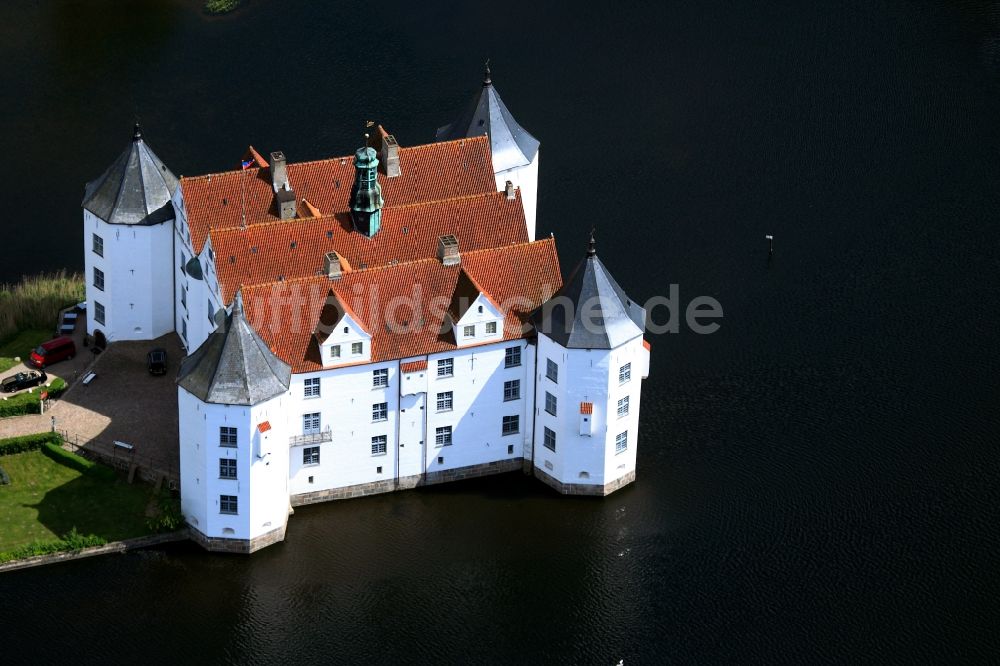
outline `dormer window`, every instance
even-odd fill
[[[341,355],[341,350],[340,345],[333,345],[330,349],[331,354],[331,358],[335,359],[339,359]]]
[[[478,313],[483,313],[483,307],[484,306],[480,305],[478,307]]]
[[[361,355],[363,350],[363,342],[354,342],[351,346],[352,355]]]
[[[497,330],[497,322],[487,322],[485,326],[485,331],[487,335],[496,334]]]
[[[467,325],[463,327],[463,337],[475,337],[475,325]]]

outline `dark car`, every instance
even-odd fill
[[[26,372],[20,372],[10,376],[0,381],[0,391],[6,393],[10,393],[43,384],[47,381],[47,377],[46,373],[37,371],[30,371]]]
[[[149,373],[153,375],[165,375],[167,371],[167,354],[165,350],[161,348],[157,348],[150,351],[147,356],[147,362]]]

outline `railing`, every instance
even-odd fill
[[[169,460],[137,453],[134,447],[130,449],[115,442],[97,439],[86,439],[77,434],[59,429],[59,434],[63,436],[64,443],[71,451],[89,459],[93,459],[127,473],[134,465],[139,476],[154,483],[160,476],[164,477],[172,489],[179,488],[180,480],[177,460]]]
[[[290,446],[309,444],[315,444],[332,441],[332,433],[330,427],[322,431],[291,436],[289,439]]]

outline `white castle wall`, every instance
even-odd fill
[[[529,240],[535,240],[538,182],[538,165],[540,157],[540,149],[532,161],[527,165],[494,173],[498,191],[504,191],[506,181],[511,181],[514,186],[521,188],[521,197],[524,210]]]
[[[87,331],[92,334],[97,330],[102,330],[109,341],[153,339],[173,330],[172,321],[173,288],[170,249],[173,244],[172,230],[173,224],[169,221],[150,226],[111,225],[84,209],[84,247],[87,308]],[[101,303],[106,311],[103,325],[95,320],[95,302]],[[103,257],[93,252],[93,237],[96,233],[103,241]],[[94,267],[104,272],[104,290],[95,287]]]

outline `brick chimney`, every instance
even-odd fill
[[[397,142],[393,135],[386,134],[382,137],[381,156],[385,171],[387,177],[392,178],[400,175],[401,171],[399,157],[399,147]]]
[[[343,272],[339,256],[336,252],[327,252],[324,257],[324,272],[330,280],[340,280]]]
[[[275,151],[270,153],[270,170],[273,189],[275,193],[276,208],[281,219],[293,219],[296,215],[296,197],[290,185],[287,174],[286,159],[282,151]]]
[[[511,181],[507,180],[505,184],[505,192],[507,200],[513,200],[516,198],[515,189]]]
[[[451,266],[460,264],[461,260],[458,241],[455,236],[451,234],[439,237],[437,256],[444,266]]]

